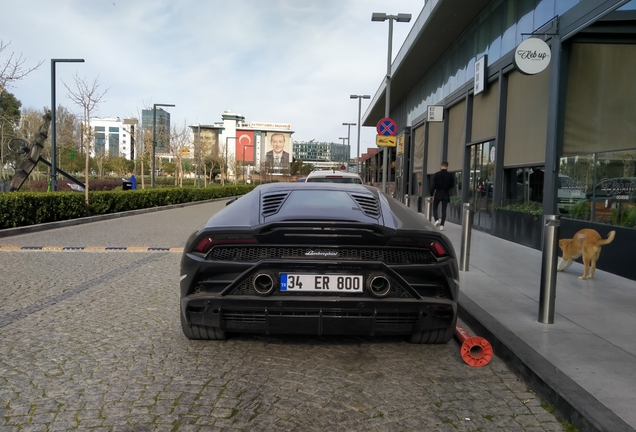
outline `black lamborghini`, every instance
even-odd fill
[[[274,334],[350,335],[408,335],[412,343],[447,343],[455,332],[459,287],[459,275],[455,252],[449,240],[421,215],[375,188],[356,184],[312,183],[279,183],[259,186],[249,193],[233,201],[189,237],[182,256],[180,278],[182,330],[189,339],[225,339],[228,333],[239,332]]]

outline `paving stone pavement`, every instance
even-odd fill
[[[563,431],[563,426],[496,356],[486,367],[472,368],[462,363],[456,339],[445,345],[412,345],[399,338],[322,337],[235,335],[226,341],[188,341],[182,334],[179,321],[178,272],[180,253],[153,252],[2,251],[0,257],[0,431],[204,431],[208,430],[293,431],[425,430],[430,431]]]

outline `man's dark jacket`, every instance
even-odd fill
[[[445,169],[443,169],[434,174],[432,179],[430,196],[433,196],[435,200],[439,200],[450,201],[450,191],[454,188],[455,184],[455,178],[454,174],[450,173]]]

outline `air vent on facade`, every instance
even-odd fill
[[[380,216],[380,208],[379,203],[376,197],[372,195],[367,195],[351,194],[351,195],[362,210],[364,214],[371,217],[376,218]]]
[[[288,195],[288,191],[283,193],[278,193],[266,195],[262,197],[262,216],[269,216],[274,214],[278,212],[282,204]]]

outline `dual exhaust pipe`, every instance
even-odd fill
[[[367,278],[366,288],[371,294],[378,298],[386,297],[390,292],[391,288],[391,284],[388,278],[382,275],[372,275]],[[276,287],[275,282],[275,276],[270,273],[259,273],[252,279],[252,285],[256,293],[262,296],[267,296],[274,292]]]

